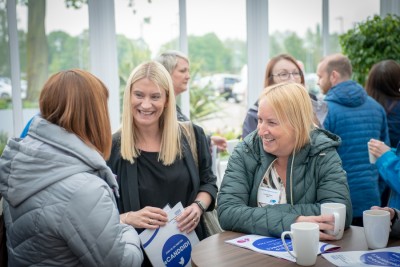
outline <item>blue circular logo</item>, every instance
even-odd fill
[[[271,251],[284,252],[286,251],[281,240],[282,239],[272,238],[263,238],[253,242],[253,246],[254,246],[259,249],[267,251]],[[292,246],[291,241],[288,241],[287,244],[289,249],[292,250]]]
[[[192,248],[189,239],[185,236],[181,234],[177,234],[170,237],[165,243],[162,250],[162,258],[165,266],[169,267],[176,266],[185,266],[190,262]]]
[[[361,255],[360,260],[364,263],[369,265],[382,266],[400,266],[400,253],[392,252],[370,252],[372,253],[368,253]]]

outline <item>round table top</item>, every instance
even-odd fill
[[[279,267],[290,266],[298,266],[294,263],[289,261],[253,251],[225,243],[225,240],[230,240],[244,235],[246,234],[228,231],[227,231],[225,232],[211,236],[203,240],[195,246],[194,246],[191,257],[192,261],[192,266],[204,267],[213,266],[221,267],[226,266],[232,267],[239,266],[275,266],[279,265]],[[368,250],[363,227],[352,226],[345,231],[342,239],[334,242],[329,241],[327,243],[336,245],[341,247],[340,251],[364,251]],[[319,255],[315,266],[335,266]],[[396,246],[400,246],[400,240],[396,239],[390,239],[387,247]]]

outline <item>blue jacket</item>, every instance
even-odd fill
[[[375,163],[381,177],[390,187],[391,191],[389,199],[388,206],[393,208],[400,209],[400,142],[397,147],[397,150],[393,149],[388,151],[379,157]]]
[[[389,130],[389,134],[391,147],[396,147],[400,140],[400,101],[398,100],[388,100],[386,111]]]
[[[378,139],[389,145],[389,141],[387,121],[385,111],[381,105],[372,98],[368,96],[362,86],[353,81],[350,80],[340,83],[330,89],[325,98],[328,105],[328,113],[324,123],[324,128],[341,137],[342,143],[338,150],[343,163],[343,167],[347,174],[353,208],[353,217],[361,217],[363,211],[368,209],[374,205],[380,206],[380,197],[384,184],[380,184],[377,168],[369,162],[368,149],[367,143],[371,138]]]

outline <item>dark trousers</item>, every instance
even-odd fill
[[[363,227],[363,218],[361,217],[354,217],[352,221],[351,225]]]

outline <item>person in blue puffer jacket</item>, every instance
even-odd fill
[[[340,136],[343,144],[337,149],[343,163],[343,167],[346,172],[353,206],[353,218],[352,225],[363,226],[362,215],[363,211],[368,209],[372,206],[381,206],[381,193],[386,185],[379,177],[378,170],[369,161],[367,142],[373,138],[389,144],[389,140],[387,120],[385,111],[381,105],[367,94],[363,87],[354,81],[350,79],[352,74],[352,67],[349,59],[345,56],[341,54],[335,54],[326,57],[319,64],[317,70],[317,74],[319,78],[318,84],[325,95],[325,100],[328,105],[328,113],[323,124],[324,128],[329,131]]]
[[[400,84],[400,64],[394,60],[389,59],[387,60],[383,60],[373,65],[369,72],[365,87],[367,94],[373,98],[382,105],[386,113],[388,124],[390,143],[391,148],[395,148],[400,141],[400,90],[399,92]],[[388,201],[390,194],[390,188],[387,187],[381,197],[382,201],[382,206],[388,205]]]
[[[382,142],[372,138],[368,144],[369,151],[376,159],[375,164],[379,172],[381,178],[390,186],[391,192],[389,197],[388,206],[393,208],[400,209],[400,170],[400,141],[397,146],[397,149],[391,148]]]

